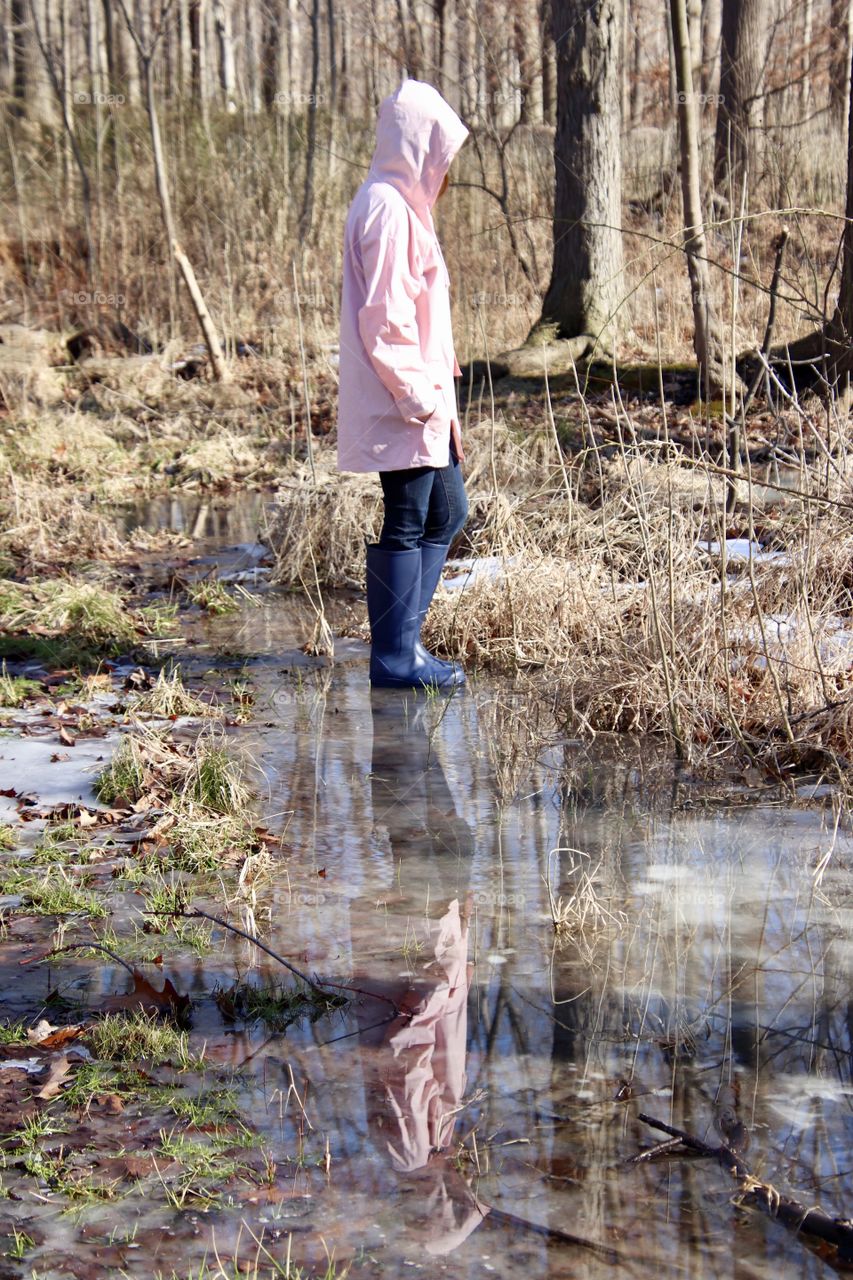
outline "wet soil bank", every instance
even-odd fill
[[[117,663],[98,684],[8,713],[0,747],[0,787],[13,840],[4,852],[0,978],[6,1043],[0,1044],[0,1130],[3,1136],[0,1277],[443,1276],[599,1277],[606,1274],[823,1277],[834,1273],[840,1259],[734,1198],[737,1187],[716,1161],[690,1158],[675,1145],[652,1162],[629,1163],[660,1138],[639,1117],[647,1113],[714,1145],[723,1141],[779,1192],[842,1217],[851,1212],[851,839],[847,814],[828,791],[792,803],[772,788],[711,788],[640,743],[621,751],[560,736],[543,710],[509,684],[481,679],[452,700],[368,690],[364,645],[339,640],[333,662],[303,653],[315,617],[303,598],[266,589],[263,555],[246,520],[184,510],[153,513],[160,527],[182,526],[195,541],[169,561],[158,553],[138,566],[156,593],[174,572],[224,577],[239,607],[227,616],[185,612],[172,654],[188,691],[223,710],[216,728],[252,783],[251,837],[238,849],[224,842],[213,863],[170,865],[154,834],[161,801],[111,806],[97,799],[92,782],[140,718],[133,715],[137,666]],[[23,858],[83,896],[57,904],[8,873]],[[146,729],[190,746],[212,728],[192,716],[147,718]],[[195,907],[261,939],[275,957],[214,921],[164,915]],[[350,617],[345,593],[328,602],[333,627]],[[54,948],[95,943],[106,948],[41,956]]]

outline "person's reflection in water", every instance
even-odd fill
[[[447,781],[424,724],[425,697],[385,690],[372,693],[373,745],[371,790],[375,823],[386,828],[402,875],[428,881],[429,901],[442,913],[430,936],[434,957],[419,967],[419,973],[387,992],[404,1015],[363,1033],[362,1043],[377,1045],[380,1086],[370,1111],[378,1147],[416,1192],[417,1212],[410,1213],[411,1197],[400,1199],[409,1230],[430,1255],[445,1255],[460,1245],[488,1213],[453,1163],[451,1145],[466,1083],[467,999],[473,970],[468,960],[469,875],[473,841],[470,829],[458,815]]]

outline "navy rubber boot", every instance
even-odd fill
[[[421,581],[418,636],[416,643],[416,653],[429,659],[447,669],[456,672],[457,681],[461,684],[465,682],[465,677],[461,667],[456,663],[442,659],[430,653],[421,643],[420,632],[439,582],[449,549],[449,545],[426,542],[422,542],[420,546],[421,552]]]
[[[421,549],[403,550],[388,550],[370,543],[367,547],[367,602],[371,633],[370,681],[374,687],[397,688],[429,687],[452,688],[460,683],[457,672],[439,663],[424,651],[425,656],[416,652],[420,623],[421,575]]]

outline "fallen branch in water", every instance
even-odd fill
[[[705,1143],[689,1134],[641,1112],[638,1118],[646,1124],[676,1140],[676,1144],[664,1143],[655,1148],[655,1153],[669,1153],[679,1143],[689,1152],[717,1160],[739,1185],[739,1203],[760,1209],[796,1234],[803,1233],[832,1246],[838,1251],[838,1261],[848,1266],[853,1262],[853,1221],[831,1217],[818,1207],[808,1208],[799,1202],[781,1194],[775,1187],[757,1178],[737,1153],[725,1144],[715,1147]]]

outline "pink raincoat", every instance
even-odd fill
[[[469,133],[453,110],[431,85],[408,79],[380,105],[375,149],[368,176],[353,199],[346,221],[341,311],[338,431],[338,465],[343,471],[362,472],[448,466],[451,423],[458,423],[454,376],[460,373],[452,341],[448,274],[430,214],[448,167]]]

